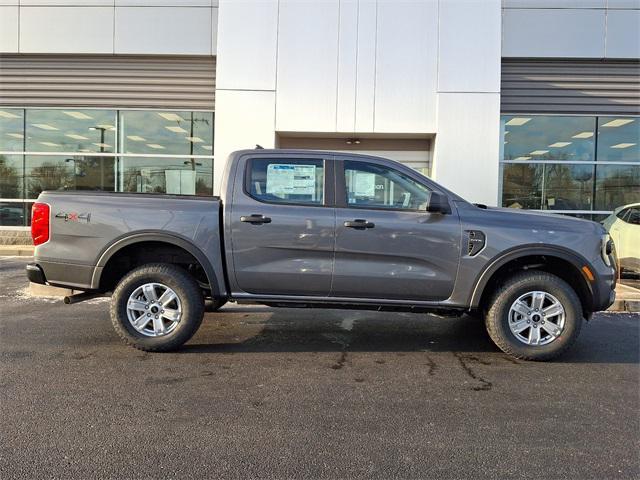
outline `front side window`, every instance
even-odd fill
[[[272,203],[322,205],[324,201],[324,162],[320,160],[309,159],[272,158],[268,159],[250,159],[247,190],[252,197],[260,201]]]
[[[430,190],[422,184],[417,182],[406,175],[394,169],[364,162],[344,161],[344,167],[347,205],[351,207],[386,209],[417,210],[425,210],[430,197]]]

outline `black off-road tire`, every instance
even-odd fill
[[[186,342],[196,333],[202,322],[204,311],[204,300],[201,289],[196,280],[186,271],[176,266],[169,264],[157,263],[143,265],[129,272],[119,283],[112,296],[110,311],[112,323],[115,330],[125,343],[140,350],[154,352],[175,350]],[[167,286],[173,290],[180,300],[182,308],[182,315],[178,324],[172,332],[159,337],[149,337],[137,331],[129,321],[127,314],[127,303],[130,295],[139,287],[147,283],[159,283]]]
[[[531,270],[516,274],[505,281],[494,293],[487,306],[488,310],[485,315],[485,324],[489,335],[495,344],[505,353],[519,359],[538,361],[550,360],[563,354],[574,344],[579,334],[584,319],[582,307],[580,300],[573,288],[563,280],[556,276],[546,272]],[[509,310],[512,304],[522,295],[531,291],[544,291],[554,296],[563,306],[565,313],[565,322],[563,331],[556,339],[545,345],[529,345],[519,341],[509,327]]]

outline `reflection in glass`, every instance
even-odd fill
[[[177,155],[211,155],[213,147],[213,112],[199,112],[177,111],[172,112],[154,111],[121,111],[120,118],[122,137],[123,153]]]
[[[126,192],[151,193],[161,193],[187,195],[213,195],[213,160],[197,158],[157,158],[124,157],[119,160],[121,161],[120,169],[122,173],[118,190]]]
[[[24,151],[24,111],[21,109],[14,109],[2,108],[0,111],[0,151]]]
[[[346,194],[349,206],[360,207],[418,210],[425,210],[429,200],[430,192],[428,188],[400,172],[394,169],[364,162],[345,161],[344,165]]]
[[[620,206],[640,202],[640,166],[636,165],[598,165],[596,168],[596,199],[595,210],[613,210]]]
[[[592,205],[594,169],[594,165],[556,164],[544,164],[545,178],[543,192],[543,209],[556,210],[588,210],[592,209]]]
[[[77,155],[73,156],[45,156],[27,155],[25,159],[25,171],[27,178],[27,198],[35,199],[43,190],[91,190],[114,191],[115,182],[114,157],[98,157]]]
[[[30,204],[28,205],[24,203],[16,202],[4,202],[0,201],[0,226],[24,226],[28,225],[27,220],[27,210],[26,212],[27,205],[30,209]]]
[[[640,117],[599,117],[598,122],[598,161],[635,162],[640,162]]]
[[[595,161],[594,149],[595,141],[595,117],[547,116],[527,115],[506,115],[501,117],[502,123],[504,160],[526,160],[537,161],[548,160],[571,161]]]
[[[23,168],[23,155],[8,155],[0,154],[0,198],[22,198],[24,173]]]
[[[107,152],[112,153],[116,151],[116,112],[108,110],[61,110],[27,109],[26,114],[26,151],[33,152]]]
[[[502,164],[503,174],[502,203],[503,207],[531,209],[541,209],[542,203],[543,164]]]

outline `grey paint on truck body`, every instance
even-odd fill
[[[606,265],[601,255],[603,228],[594,222],[509,209],[479,208],[405,166],[385,159],[370,156],[290,150],[246,150],[233,153],[225,168],[221,198],[89,192],[43,192],[37,200],[51,205],[51,241],[36,247],[36,263],[42,267],[48,283],[84,289],[99,289],[101,272],[111,256],[124,246],[143,240],[162,241],[183,247],[199,260],[207,274],[214,296],[267,303],[292,303],[345,306],[395,306],[418,308],[467,309],[477,307],[483,289],[493,272],[506,262],[529,254],[555,256],[570,262],[578,271],[586,264],[597,278],[590,285],[592,310],[605,309],[611,301],[615,278],[615,268]],[[449,198],[450,214],[349,208],[344,198],[344,184],[340,179],[344,159],[389,166]],[[323,206],[301,206],[269,204],[253,199],[245,190],[245,168],[250,158],[316,158],[325,161],[325,202]],[[486,246],[476,256],[467,256],[467,230],[481,230],[486,236]],[[342,226],[351,217],[375,222],[375,228],[353,231]],[[272,223],[254,225],[240,220],[240,216],[261,214],[272,218]],[[57,213],[91,213],[90,221],[67,221]]]

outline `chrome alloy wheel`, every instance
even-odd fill
[[[518,340],[527,345],[537,346],[549,344],[561,335],[565,325],[565,312],[564,308],[557,298],[545,291],[531,291],[522,295],[511,305],[508,315],[508,322],[510,330]]]
[[[179,324],[182,314],[182,307],[180,299],[172,289],[165,285],[158,283],[147,283],[135,289],[127,301],[127,316],[130,323],[137,332],[150,337],[159,337],[171,333]]]

